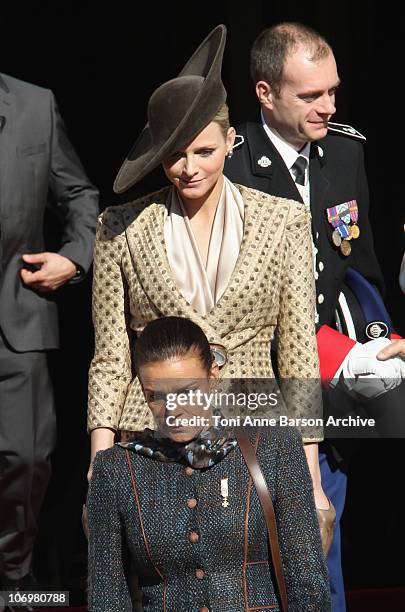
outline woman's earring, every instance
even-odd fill
[[[231,150],[228,150],[226,156],[230,159],[233,155],[233,149],[229,149]]]

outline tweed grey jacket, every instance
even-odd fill
[[[128,584],[129,566],[133,567],[139,577],[145,612],[230,612],[279,610],[269,558],[266,526],[257,495],[243,458],[238,447],[212,468],[198,471],[177,463],[162,463],[117,446],[97,454],[88,496],[89,538],[89,612],[124,612],[132,610]],[[257,454],[273,498],[289,601],[289,612],[326,612],[331,610],[327,571],[324,561],[315,511],[310,478],[300,437],[295,430],[287,431],[271,427],[260,431]],[[229,507],[223,508],[221,492],[221,479],[228,476]]]

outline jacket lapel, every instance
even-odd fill
[[[309,168],[310,176],[310,193],[311,211],[314,222],[318,226],[324,218],[324,211],[328,204],[326,202],[326,197],[330,183],[325,174],[325,165],[326,161],[323,152],[321,157],[319,153],[321,149],[318,144],[313,143],[311,147],[310,162]]]
[[[128,244],[134,265],[139,261],[139,268],[136,272],[139,279],[148,269],[153,271],[153,275],[157,280],[153,284],[156,293],[156,286],[160,297],[167,295],[168,299],[159,299],[161,305],[158,309],[163,316],[173,315],[173,310],[180,311],[187,317],[193,320],[206,331],[208,327],[212,341],[218,341],[229,332],[229,328],[235,327],[235,319],[225,316],[225,322],[218,327],[218,321],[221,307],[228,299],[230,292],[235,293],[241,289],[242,283],[248,280],[245,272],[246,252],[250,249],[255,234],[250,230],[259,222],[259,216],[266,213],[266,208],[255,207],[255,201],[244,188],[240,187],[244,202],[244,231],[238,258],[227,287],[220,299],[207,315],[200,315],[187,301],[176,285],[167,256],[164,237],[164,223],[166,212],[166,198],[169,190],[163,191],[159,201],[155,200],[140,214],[136,223],[129,226],[127,230]],[[150,302],[156,306],[156,301],[142,286]],[[142,245],[142,256],[139,249]],[[221,329],[219,337],[217,329]]]
[[[257,122],[247,124],[247,142],[249,149],[251,171],[255,176],[267,178],[268,184],[267,192],[280,197],[287,198],[302,202],[302,198],[283,159],[266,134],[261,124]],[[326,161],[323,149],[316,142],[311,145],[309,170],[310,176],[310,189],[311,213],[316,220],[323,216],[323,212],[327,205],[325,200],[330,184],[325,175]],[[266,157],[270,163],[264,167],[258,162],[267,164]]]
[[[168,260],[165,246],[164,233],[164,224],[167,208],[165,203],[170,189],[165,189],[138,216],[136,222],[131,224],[126,230],[129,247],[133,264],[140,284],[150,303],[163,317],[181,313],[205,328],[202,316],[188,303],[177,287]],[[146,273],[152,275],[151,291],[148,291],[146,284],[142,279]]]
[[[266,192],[274,195],[302,202],[301,196],[282,157],[264,131],[263,126],[259,123],[247,123],[247,143],[249,150],[251,169],[253,175],[266,178],[268,182],[268,186]]]

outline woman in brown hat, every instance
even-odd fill
[[[159,317],[174,315],[190,318],[204,330],[219,362],[222,377],[236,379],[273,379],[274,374],[269,357],[270,342],[276,334],[278,374],[283,379],[300,380],[299,389],[292,389],[288,416],[299,418],[318,416],[320,405],[314,399],[314,383],[319,375],[314,319],[315,310],[310,215],[302,204],[232,184],[222,173],[225,157],[232,154],[236,133],[229,125],[226,93],[221,80],[221,66],[226,34],[225,26],[217,26],[203,42],[177,77],[165,83],[152,94],[148,107],[148,123],[119,171],[114,187],[117,192],[124,192],[161,163],[172,186],[135,201],[106,209],[100,218],[94,256],[93,314],[96,348],[89,375],[89,398],[88,427],[91,432],[92,459],[98,451],[112,446],[116,433],[139,431],[152,424],[152,416],[133,370],[132,354],[134,342],[147,323]],[[317,443],[322,437],[321,427],[307,427],[303,432],[317,507],[328,508],[328,502],[322,491],[316,453]]]
[[[209,342],[200,327],[188,319],[177,317],[163,317],[148,323],[138,338],[132,359],[157,428],[140,431],[134,439],[97,454],[88,495],[89,527],[89,612],[126,612],[132,610],[128,575],[131,569],[139,578],[144,612],[240,612],[248,610],[326,611],[330,609],[327,569],[324,561],[312,494],[312,487],[299,434],[295,429],[275,427],[247,431],[244,435],[240,430],[215,425],[215,411],[205,398],[214,392],[219,373]],[[277,526],[266,527],[268,509],[257,492],[261,485],[253,475],[249,449],[260,465],[269,489],[265,492]]]

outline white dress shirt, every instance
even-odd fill
[[[305,173],[305,185],[295,184],[305,204],[309,207],[310,205],[310,192],[309,169],[310,143],[308,141],[300,151],[298,151],[290,144],[284,140],[269,126],[265,122],[262,114],[262,121],[265,132],[279,153],[287,167],[295,183],[296,177],[292,168],[297,159],[300,155],[306,158],[307,162],[307,167]]]
[[[306,205],[310,211],[310,191],[309,170],[310,142],[307,142],[301,150],[297,151],[294,147],[279,136],[271,127],[267,125],[262,114],[261,116],[263,127],[268,137],[282,158],[288,169],[293,179],[305,205]],[[295,182],[296,177],[292,168],[297,159],[300,155],[305,157],[307,160],[307,167],[305,173],[305,184],[301,185]],[[317,270],[316,261],[318,250],[315,245],[312,236],[313,252],[314,276],[317,281],[319,275]],[[319,316],[316,312],[315,317],[316,324],[319,320]],[[318,300],[321,298],[318,295]]]

